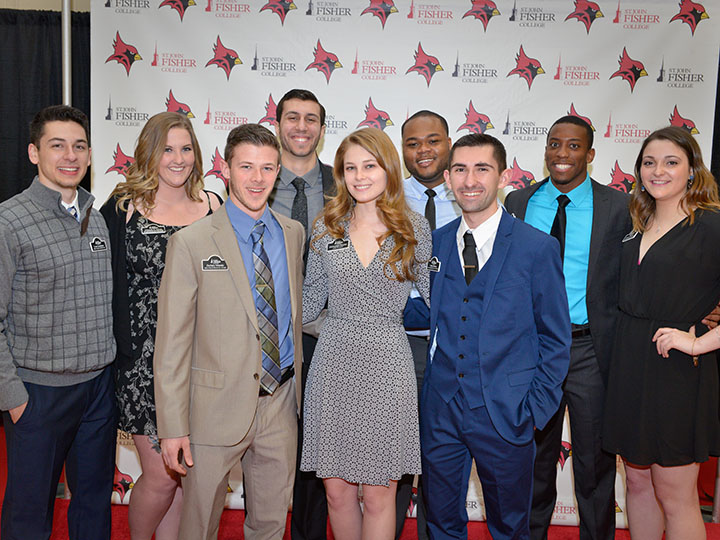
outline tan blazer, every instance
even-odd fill
[[[253,295],[233,228],[223,205],[217,212],[175,233],[169,241],[158,301],[158,322],[154,360],[154,378],[159,438],[173,438],[189,435],[193,444],[231,446],[241,441],[249,430],[258,402],[261,359],[260,338]],[[291,300],[295,372],[299,378],[302,362],[302,274],[305,234],[301,223],[271,212],[283,228],[286,250]],[[300,384],[296,388],[298,408],[300,401]]]

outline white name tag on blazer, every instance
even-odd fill
[[[327,245],[327,252],[345,249],[349,248],[349,241],[345,239],[336,239]]]
[[[636,237],[639,233],[638,231],[632,231],[632,232],[628,234],[624,237],[622,241],[623,243],[631,240]]]
[[[434,256],[428,261],[427,266],[428,270],[432,272],[439,272],[441,267],[441,263],[437,257],[435,256]]]
[[[202,271],[228,271],[228,266],[226,261],[219,256],[214,254],[207,258],[201,261],[201,267]]]
[[[144,235],[148,235],[163,234],[166,232],[166,228],[163,224],[149,223],[141,226],[141,233]]]
[[[89,243],[91,252],[98,252],[107,250],[107,243],[102,239],[98,237],[93,237]]]

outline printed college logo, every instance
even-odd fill
[[[359,123],[357,127],[372,127],[383,130],[387,127],[394,125],[387,112],[377,109],[374,105],[370,96],[367,106],[365,108],[365,119]]]
[[[383,30],[390,14],[399,12],[393,0],[370,0],[370,5],[361,12],[361,16],[367,13],[371,14],[378,18],[382,24]]]
[[[642,128],[636,123],[621,123],[613,124],[611,114],[610,114],[606,131],[603,136],[605,138],[613,138],[614,143],[631,144],[640,144],[646,137],[650,135],[651,130]]]
[[[490,20],[493,16],[497,16],[501,14],[493,0],[471,0],[472,7],[464,14],[462,18],[473,17],[481,21],[486,32],[487,26]]]
[[[263,6],[259,11],[269,10],[273,13],[277,14],[281,20],[281,24],[283,25],[286,17],[290,10],[294,10],[298,8],[297,7],[292,0],[269,0],[268,3]]]
[[[397,66],[386,64],[385,60],[377,59],[366,59],[359,62],[357,49],[351,74],[354,75],[361,74],[361,79],[368,80],[386,80],[391,76],[397,76]]]
[[[131,164],[135,162],[135,159],[131,156],[126,155],[122,150],[119,143],[117,143],[116,148],[113,154],[113,165],[106,170],[105,173],[116,172],[124,176],[126,173],[127,169]]]
[[[124,43],[120,36],[118,31],[113,42],[114,53],[106,59],[105,63],[112,61],[116,61],[126,69],[126,74],[129,76],[130,69],[135,61],[143,60],[135,46]]]
[[[344,17],[348,17],[352,16],[352,10],[347,7],[338,7],[338,2],[332,1],[323,1],[317,2],[317,6],[315,6],[313,0],[309,0],[308,7],[305,15],[310,16],[315,15],[315,20],[321,22],[342,22]]]
[[[512,22],[518,22],[520,27],[536,27],[541,28],[545,27],[547,22],[555,22],[555,13],[546,11],[542,6],[531,6],[521,7],[519,12],[517,8],[517,0],[514,0],[511,14],[508,20]]]
[[[296,72],[296,64],[293,62],[288,62],[281,56],[268,56],[258,57],[257,46],[256,47],[252,65],[250,68],[251,71],[256,71],[260,70],[260,75],[270,77],[285,77],[289,73]]]
[[[211,169],[206,172],[204,178],[213,176],[221,180],[224,184],[227,190],[228,183],[228,179],[223,175],[222,169],[222,165],[224,161],[223,157],[220,154],[218,147],[216,147],[212,158],[212,162]]]
[[[596,19],[604,17],[604,16],[597,3],[586,0],[575,0],[575,10],[566,17],[565,21],[572,19],[576,19],[585,25],[588,35],[592,24]]]
[[[617,160],[611,172],[611,181],[608,186],[625,193],[630,193],[631,190],[635,181],[633,175],[625,172],[621,169]]]
[[[649,30],[651,25],[656,25],[660,23],[660,17],[659,13],[650,11],[645,8],[638,8],[621,10],[620,7],[621,0],[618,0],[618,5],[613,23],[618,24],[622,23],[622,28],[630,30]]]
[[[588,65],[566,65],[563,69],[561,57],[560,55],[559,58],[556,72],[553,78],[555,80],[563,80],[563,85],[570,86],[590,86],[591,83],[600,80],[600,72],[591,70]]]
[[[497,79],[498,75],[498,70],[490,67],[482,63],[460,63],[459,60],[459,52],[458,52],[454,69],[451,76],[455,78],[461,77],[461,83],[487,83],[489,79]]]
[[[314,61],[305,68],[305,71],[312,69],[316,69],[326,77],[327,84],[329,84],[330,77],[335,69],[343,67],[338,58],[335,54],[324,50],[318,38],[317,44],[314,50]]]
[[[187,104],[177,101],[173,94],[172,89],[169,91],[169,95],[165,102],[168,112],[176,112],[184,115],[190,118],[195,118],[195,115],[192,113],[190,108]]]
[[[273,99],[272,94],[270,94],[267,102],[265,105],[265,114],[258,122],[259,124],[263,123],[267,123],[273,127],[276,123],[276,104]]]
[[[629,83],[632,93],[639,78],[648,75],[642,62],[632,59],[628,54],[625,47],[618,61],[619,65],[619,69],[609,77],[611,79],[615,77],[620,77]]]
[[[709,17],[703,5],[691,0],[682,0],[679,4],[680,8],[679,12],[670,19],[670,23],[676,20],[679,20],[687,24],[690,28],[693,36],[699,22]]]
[[[214,130],[221,130],[228,131],[239,125],[243,125],[248,123],[248,118],[239,115],[234,111],[219,111],[217,110],[212,113],[210,107],[209,101],[204,123],[206,125],[212,125]]]
[[[223,45],[219,36],[217,36],[217,40],[213,48],[214,57],[208,61],[205,67],[212,65],[216,65],[224,71],[227,77],[229,81],[230,72],[234,66],[242,64],[237,52],[235,50],[227,48]]]
[[[118,469],[117,465],[115,465],[114,481],[113,486],[113,492],[117,493],[120,498],[121,503],[128,491],[134,487],[134,482],[131,476],[127,474],[123,473]]]
[[[664,62],[664,56],[663,58],[657,79],[657,82],[665,83],[668,88],[690,88],[694,87],[695,83],[704,83],[704,74],[699,72],[693,72],[691,68],[683,67],[669,67],[667,70],[667,78],[666,78]]]
[[[575,108],[573,103],[571,103],[570,110],[566,113],[570,116],[573,116],[581,119],[588,123],[588,124],[592,129],[593,131],[597,131],[596,130],[592,122],[589,117],[583,116],[578,113]]]
[[[177,11],[180,17],[181,22],[183,20],[185,13],[188,7],[197,5],[196,4],[195,0],[163,0],[159,6],[159,8],[164,6],[168,6],[172,9]]]
[[[679,114],[678,109],[676,104],[674,109],[669,119],[670,125],[682,128],[694,135],[700,133],[696,126],[695,122],[689,119],[683,117]]]
[[[104,7],[109,8],[115,8],[114,12],[118,14],[140,14],[141,10],[150,9],[150,0],[106,0]]]
[[[160,67],[160,71],[164,72],[181,73],[186,73],[190,70],[198,68],[198,64],[196,58],[187,57],[185,53],[175,52],[164,52],[160,54],[158,52],[157,42],[156,41],[153,55],[153,59],[150,65],[153,67]]]
[[[238,3],[237,0],[207,0],[207,5],[205,9],[206,12],[214,12],[215,16],[221,18],[240,18],[242,14],[250,14],[251,12],[250,5],[245,3]]]
[[[453,12],[447,9],[443,9],[439,4],[419,4],[415,7],[414,0],[411,0],[410,9],[407,16],[408,19],[414,19],[417,24],[430,25],[441,25],[447,20],[453,19]]]
[[[562,471],[567,461],[572,455],[572,446],[570,442],[562,440],[561,443],[560,453],[558,461],[561,467]]]
[[[471,100],[470,100],[469,105],[465,112],[465,122],[456,131],[466,129],[473,133],[484,133],[489,129],[495,129],[489,117],[476,111]]]
[[[443,71],[443,69],[436,57],[427,55],[424,51],[420,42],[414,56],[415,64],[408,69],[406,73],[416,72],[425,78],[428,88],[432,78],[438,71]]]
[[[536,183],[535,177],[530,171],[524,170],[518,165],[516,156],[510,169],[512,173],[508,184],[517,189],[522,189],[532,184]]]
[[[518,141],[532,141],[545,140],[548,134],[549,128],[545,126],[539,125],[534,121],[530,120],[522,120],[511,122],[510,119],[510,112],[508,111],[505,125],[502,134],[512,136],[512,139]]]
[[[539,61],[526,55],[521,44],[519,52],[516,56],[516,67],[507,74],[507,78],[513,75],[517,75],[526,80],[529,89],[531,89],[532,83],[538,75],[546,73],[545,72]]]
[[[346,134],[349,131],[348,126],[348,121],[333,115],[328,114],[326,117],[325,124],[326,129],[325,134],[328,135],[336,135],[340,133]],[[392,123],[388,124],[392,126]]]
[[[140,127],[149,119],[150,115],[148,112],[139,111],[134,107],[119,106],[119,107],[112,108],[111,98],[109,98],[107,113],[105,117],[105,121],[114,121],[114,125],[120,127]]]

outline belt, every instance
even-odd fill
[[[276,391],[284,384],[294,376],[295,371],[293,366],[291,366],[282,373],[281,378],[275,390]],[[261,387],[260,386],[259,392],[259,396],[265,396],[272,395],[268,391]]]
[[[591,334],[589,323],[584,325],[573,325],[573,330],[572,328],[571,336],[573,339],[588,336]]]

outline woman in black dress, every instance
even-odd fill
[[[130,495],[129,523],[132,540],[149,540],[155,534],[155,540],[176,540],[178,533],[182,496],[178,477],[166,470],[160,452],[156,423],[153,384],[153,365],[154,341],[157,322],[157,296],[164,265],[166,247],[169,237],[179,229],[209,214],[221,204],[219,196],[203,190],[203,173],[201,151],[188,117],[176,113],[164,112],[151,117],[141,131],[135,152],[135,161],[126,171],[126,181],[119,183],[101,210],[109,227],[112,253],[114,286],[113,295],[114,328],[118,349],[116,361],[116,395],[119,412],[119,428],[131,434],[141,462],[142,474],[135,482]]]
[[[609,377],[603,444],[606,450],[621,455],[624,461],[627,481],[627,516],[633,540],[660,539],[665,530],[667,540],[692,540],[705,538],[696,485],[700,463],[720,452],[720,423],[717,412],[718,394],[718,372],[714,357],[705,357],[701,354],[720,346],[716,329],[710,332],[700,322],[720,300],[720,203],[714,178],[704,165],[699,147],[691,134],[682,128],[668,127],[654,132],[644,141],[635,165],[636,184],[631,195],[630,209],[634,230],[623,240],[619,303],[621,312]]]

